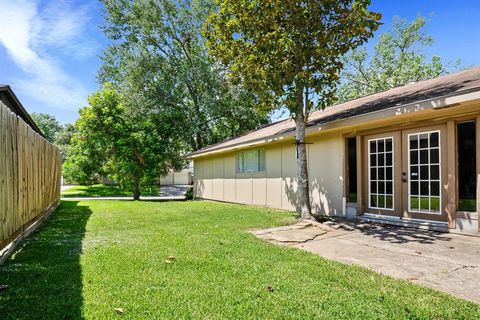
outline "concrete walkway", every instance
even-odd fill
[[[139,200],[158,201],[183,200],[185,199],[185,195],[187,191],[191,186],[187,185],[169,185],[167,186],[161,186],[160,191],[158,196],[141,196]],[[133,200],[131,196],[99,196],[97,197],[62,197],[61,200],[81,201],[82,200]],[[71,188],[75,186],[62,186],[62,192]]]
[[[76,186],[74,185],[62,185],[61,188],[61,192],[63,192]]]
[[[74,201],[97,200],[115,200],[132,201],[134,197],[130,196],[129,197],[119,196],[103,197],[97,196],[99,197],[61,197],[61,200]],[[142,196],[141,195],[140,200],[145,201],[164,201],[181,200],[185,200],[185,196]]]
[[[424,285],[480,304],[480,238],[476,237],[433,232],[420,230],[354,222],[337,221],[322,223],[300,223],[293,226],[251,231],[260,238],[282,245],[286,245],[315,253],[327,258],[350,264],[357,264],[386,275]]]

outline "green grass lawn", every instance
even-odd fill
[[[8,288],[0,293],[0,319],[118,319],[338,319],[480,319],[480,306],[420,286],[386,277],[363,268],[334,262],[300,250],[274,245],[254,237],[247,229],[281,225],[293,222],[293,213],[245,206],[207,202],[64,201],[58,211],[0,268],[0,284],[8,284]],[[124,314],[117,314],[113,308],[124,308]]]
[[[109,185],[95,184],[90,186],[76,186],[62,192],[62,197],[98,197],[121,196],[132,196],[132,191],[123,189],[116,185]],[[142,187],[141,194],[145,196],[146,195],[159,195],[159,186],[146,186]]]

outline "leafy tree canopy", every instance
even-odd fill
[[[154,183],[159,176],[166,173],[170,169],[180,169],[184,164],[183,158],[185,147],[180,140],[175,138],[177,130],[182,129],[175,123],[179,123],[176,114],[156,113],[146,113],[134,109],[137,104],[143,105],[138,96],[133,99],[122,96],[111,84],[107,84],[89,98],[89,106],[81,109],[79,118],[75,124],[78,131],[72,139],[72,146],[64,168],[67,178],[85,184],[94,182],[96,174],[111,176],[124,187],[132,189],[134,198],[139,200],[141,183]]]
[[[62,126],[57,120],[54,116],[44,113],[36,113],[34,112],[30,114],[32,118],[44,135],[47,140],[51,143],[54,143],[56,134],[62,130]]]
[[[368,54],[365,46],[355,50],[345,57],[345,68],[341,75],[341,83],[338,90],[338,97],[341,102],[347,101],[378,92],[401,86],[409,83],[437,77],[445,74],[459,66],[459,61],[444,63],[439,56],[434,56],[428,59],[425,53],[425,49],[431,46],[435,40],[424,29],[428,19],[420,15],[414,20],[410,22],[395,16],[390,30],[380,35],[379,39],[374,48],[372,56]]]
[[[282,0],[263,1],[259,0],[221,0],[218,12],[212,14],[207,21],[205,32],[211,54],[228,68],[232,78],[257,93],[264,110],[270,110],[286,105],[296,124],[298,196],[297,210],[302,213],[302,218],[310,218],[310,207],[305,139],[305,129],[310,111],[327,106],[334,100],[335,85],[338,80],[340,71],[343,67],[342,56],[366,41],[378,27],[380,14],[368,10],[369,0],[342,0],[330,1],[306,0],[302,1]]]
[[[179,122],[183,123],[182,129],[177,132],[178,138],[187,141],[189,150],[197,150],[209,144],[243,133],[269,121],[268,114],[255,112],[253,105],[257,104],[256,96],[242,87],[231,83],[226,78],[220,65],[214,63],[209,56],[201,30],[203,22],[215,9],[215,3],[210,0],[191,1],[187,0],[177,1],[169,0],[125,1],[103,0],[106,11],[105,33],[113,42],[102,57],[104,62],[98,78],[103,82],[111,82],[122,92],[129,95],[142,94],[144,105],[137,104],[137,109],[147,109],[153,112],[167,112],[176,114]]]

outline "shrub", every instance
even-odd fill
[[[193,187],[189,187],[185,195],[186,200],[193,200],[194,196],[193,195]]]

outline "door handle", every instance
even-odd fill
[[[403,182],[407,182],[408,181],[407,177],[407,173],[406,172],[402,172],[402,180]]]

